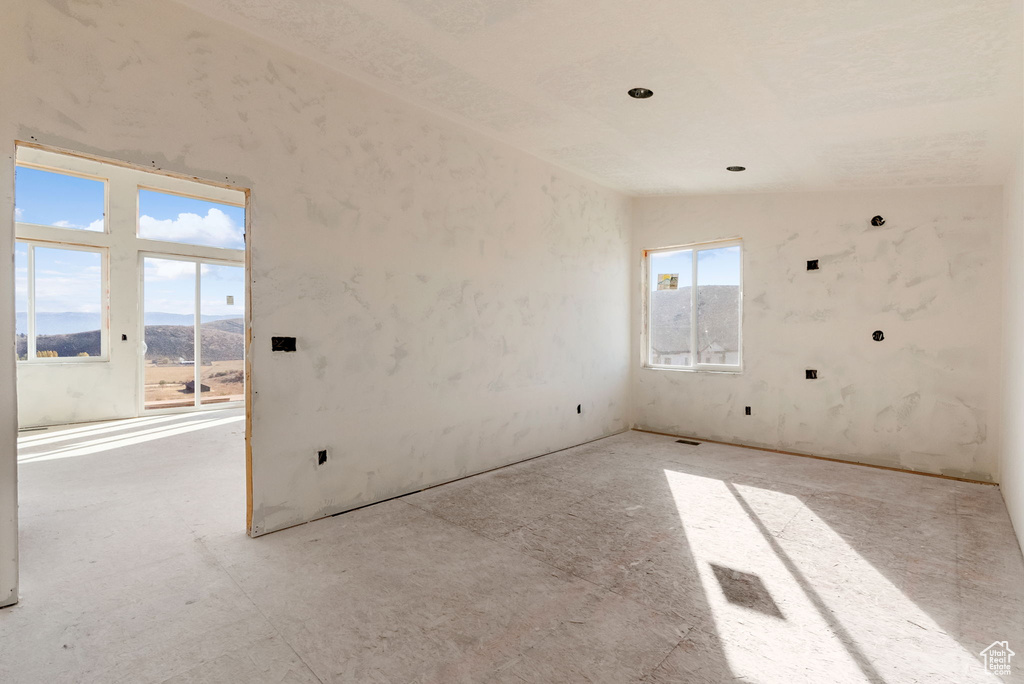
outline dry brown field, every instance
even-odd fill
[[[186,382],[194,378],[194,367],[185,365],[157,365],[147,361],[144,368],[145,376],[145,402],[147,407],[190,406],[194,398],[193,394],[184,392]],[[210,365],[201,367],[201,383],[210,387],[210,391],[201,393],[205,404],[210,399],[221,401],[244,400],[244,383],[241,379],[244,368],[244,360],[215,361]],[[229,372],[229,376],[213,377],[215,374]]]

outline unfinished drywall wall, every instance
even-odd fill
[[[30,140],[251,187],[253,532],[259,534],[605,435],[625,428],[628,387],[628,199],[525,155],[172,3],[96,0],[89,2],[20,3],[5,14],[0,88],[13,96],[0,111],[0,140]],[[12,207],[7,193],[0,195],[0,236],[9,244]],[[296,336],[297,352],[271,352],[271,335]],[[13,368],[5,363],[0,385],[9,394]],[[9,315],[0,326],[0,337],[11,339]],[[326,464],[316,465],[321,448],[329,451]],[[7,190],[10,168],[0,178]]]
[[[1003,251],[1003,354],[1002,439],[999,464],[1001,490],[1019,539],[1024,547],[1024,145],[1020,145],[1016,165],[1004,188],[1005,245]]]
[[[1002,379],[1002,412],[999,469],[1000,488],[1020,543],[1024,548],[1024,122],[1017,122],[1021,125],[1014,166],[1007,177],[1003,192],[1004,242],[1002,253],[1003,320]],[[1015,23],[1024,31],[1024,2],[1017,0],[1013,3]],[[1017,64],[1024,62],[1024,56],[1018,51]]]
[[[0,321],[0,608],[18,601],[18,515],[17,492],[17,404],[16,400],[14,274],[14,171],[15,147],[12,139],[8,139],[0,156],[0,251]],[[0,44],[0,59],[5,58],[4,49]]]
[[[1000,294],[999,267],[1001,189],[983,187],[637,199],[634,222],[634,423],[647,429],[991,481],[996,471]],[[744,238],[743,371],[737,374],[640,369],[641,250],[732,237]],[[807,271],[807,260],[819,259],[820,270]],[[805,380],[806,369],[818,370],[818,380]],[[884,216],[885,226],[871,226],[874,215]],[[871,339],[874,330],[884,331],[884,342]]]

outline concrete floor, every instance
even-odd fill
[[[989,682],[978,653],[991,642],[1004,639],[1021,654],[1008,681],[1024,681],[1024,565],[997,488],[709,444],[693,447],[660,436],[631,432],[501,470],[253,540],[244,536],[243,416],[236,410],[48,431],[22,433],[21,475],[22,603],[0,611],[0,681],[7,682],[754,682]]]

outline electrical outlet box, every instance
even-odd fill
[[[328,456],[328,451],[325,449],[319,450],[317,455],[318,461],[318,465],[323,465],[327,462]]]
[[[279,352],[296,352],[296,337],[290,337],[274,336],[272,339],[272,351]]]

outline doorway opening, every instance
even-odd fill
[[[248,350],[251,303],[247,260],[248,190],[31,144],[17,143],[15,177],[15,270],[17,389],[19,424],[20,561],[26,581],[43,590],[51,580],[55,591],[65,568],[60,559],[79,558],[83,573],[148,562],[158,557],[168,536],[178,535],[184,547],[204,530],[248,530],[251,505],[251,471],[248,453]],[[76,535],[58,534],[51,523],[56,517],[63,531],[77,525],[104,529],[94,545],[72,548]]]
[[[22,429],[139,417],[150,413],[245,406],[246,394],[247,289],[246,267],[247,191],[19,143],[16,160],[16,294],[19,418]]]

